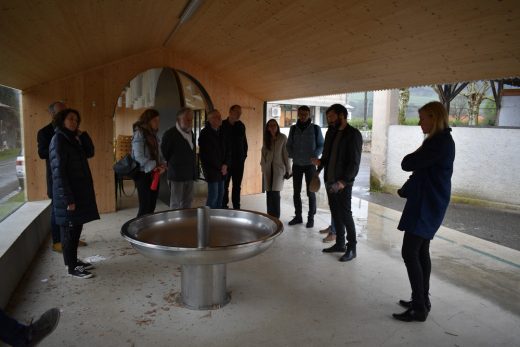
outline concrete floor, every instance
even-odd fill
[[[228,287],[232,292],[232,300],[226,307],[211,311],[192,311],[176,306],[173,299],[180,290],[180,271],[177,265],[145,258],[136,252],[119,234],[121,225],[136,214],[136,208],[128,208],[116,213],[103,215],[101,221],[86,224],[84,236],[89,245],[80,249],[80,257],[100,256],[106,259],[96,263],[95,278],[84,280],[67,277],[61,256],[46,246],[39,254],[11,300],[8,310],[16,317],[23,320],[38,316],[48,308],[58,305],[62,310],[62,319],[56,331],[40,345],[47,346],[339,346],[349,345],[370,346],[520,346],[520,252],[443,227],[431,245],[433,269],[431,284],[432,312],[425,323],[402,323],[391,318],[391,313],[404,311],[396,304],[399,299],[409,299],[410,291],[405,268],[400,255],[402,233],[395,230],[401,213],[354,197],[353,209],[358,231],[358,258],[349,263],[337,262],[338,255],[322,254],[323,244],[317,230],[327,225],[331,217],[321,201],[314,229],[307,229],[302,225],[290,228],[286,223],[293,214],[292,201],[282,201],[282,219],[286,230],[266,252],[252,259],[228,265]],[[243,208],[265,212],[265,197],[261,195],[243,197]],[[203,203],[201,198],[194,205]]]

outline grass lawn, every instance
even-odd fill
[[[2,161],[16,157],[17,157],[20,152],[20,149],[18,149],[14,148],[16,149],[11,149],[0,151],[0,161]]]
[[[26,191],[22,190],[21,191],[7,201],[1,204],[0,205],[0,222],[4,219],[25,202],[25,192]]]

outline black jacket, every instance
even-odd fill
[[[231,159],[231,152],[229,146],[229,142],[225,139],[221,130],[215,131],[208,123],[201,132],[199,138],[199,154],[205,178],[207,182],[215,182],[222,181],[224,178],[221,173],[221,168],[223,164],[230,165]]]
[[[320,165],[318,168],[319,171],[321,171],[328,160],[328,158],[332,144],[332,142],[334,139],[337,129],[334,125],[330,125],[327,130],[324,141],[322,156],[320,159]]]
[[[362,136],[359,130],[349,125],[347,125],[343,132],[343,134],[337,148],[338,152],[336,158],[335,172],[333,174],[335,183],[340,180],[349,185],[353,185],[355,178],[358,174],[360,163],[363,143]],[[328,176],[329,162],[331,158],[335,137],[339,132],[339,130],[335,130],[335,132],[331,132],[330,139],[328,145],[327,153],[322,156],[321,163],[325,168],[324,178],[326,180]]]
[[[62,129],[56,129],[56,132],[50,143],[49,154],[53,183],[53,204],[56,220],[56,224],[66,226],[77,225],[81,225],[93,220],[99,219],[99,215],[96,203],[92,177],[87,158],[94,157],[94,147],[91,139],[85,131],[78,137],[72,132],[64,128]],[[67,211],[67,205],[75,203],[76,207],[75,211]]]
[[[223,132],[225,139],[229,142],[229,146],[231,146],[231,161],[237,163],[244,162],[247,156],[248,146],[246,134],[246,129],[244,123],[238,120],[232,126],[228,119],[227,119],[222,122],[221,131]]]
[[[169,180],[177,182],[195,180],[197,179],[196,152],[196,145],[194,133],[191,133],[193,148],[193,150],[186,140],[180,133],[178,129],[174,126],[164,133],[161,143],[161,150],[164,157],[168,164],[167,176]]]
[[[426,138],[420,148],[405,156],[401,164],[403,170],[414,172],[400,190],[399,194],[407,199],[398,227],[399,230],[409,232],[425,239],[432,239],[443,221],[450,200],[451,190],[451,180],[455,155],[455,144],[451,135],[451,127],[431,137]]]
[[[50,122],[48,125],[40,129],[37,134],[37,138],[38,152],[40,158],[46,160],[46,168],[47,190],[47,194],[50,199],[52,199],[52,177],[50,165],[49,154],[49,148],[51,140],[55,133],[54,125]]]

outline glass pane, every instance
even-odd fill
[[[179,76],[183,91],[185,106],[195,110],[200,109],[204,110],[209,109],[203,93],[199,88],[194,81],[183,73],[179,72],[178,76]]]
[[[20,103],[21,95],[20,91],[6,87],[0,85],[0,221],[4,219],[25,202],[24,179],[25,181],[25,160],[23,151],[21,138]]]

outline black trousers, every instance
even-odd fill
[[[405,232],[403,237],[402,254],[406,267],[412,291],[412,308],[415,310],[424,312],[426,309],[426,303],[429,302],[429,282],[431,270],[431,263],[429,251],[430,240],[425,239],[411,233]]]
[[[244,169],[244,161],[240,162],[233,162],[230,167],[225,179],[224,193],[223,200],[223,204],[224,208],[228,208],[229,198],[229,185],[232,180],[232,201],[233,209],[240,209],[240,203],[241,185],[243,177]]]
[[[278,218],[280,218],[280,192],[278,191],[267,191],[266,193],[267,213],[271,216]]]
[[[77,251],[81,233],[82,231],[83,225],[78,225],[74,226],[60,226],[60,230],[62,247],[62,251],[65,265],[68,266],[69,273],[72,272],[77,265]]]
[[[302,214],[302,206],[301,193],[303,176],[305,176],[306,187],[307,195],[309,199],[309,205],[308,218],[313,219],[316,212],[316,194],[309,191],[309,185],[313,177],[316,172],[316,167],[312,165],[303,166],[293,165],[292,169],[293,173],[293,201],[295,209],[295,216],[301,218]]]
[[[327,192],[333,221],[336,232],[336,244],[341,247],[345,247],[345,233],[346,231],[348,244],[350,246],[355,246],[357,242],[356,239],[356,230],[352,215],[351,206],[352,190],[352,186],[348,185],[341,190],[335,193],[330,192],[327,185]]]
[[[152,213],[155,211],[159,190],[159,185],[157,191],[152,191],[150,188],[153,178],[151,171],[150,173],[139,172],[135,178],[136,185],[138,193],[139,207],[137,217]]]

